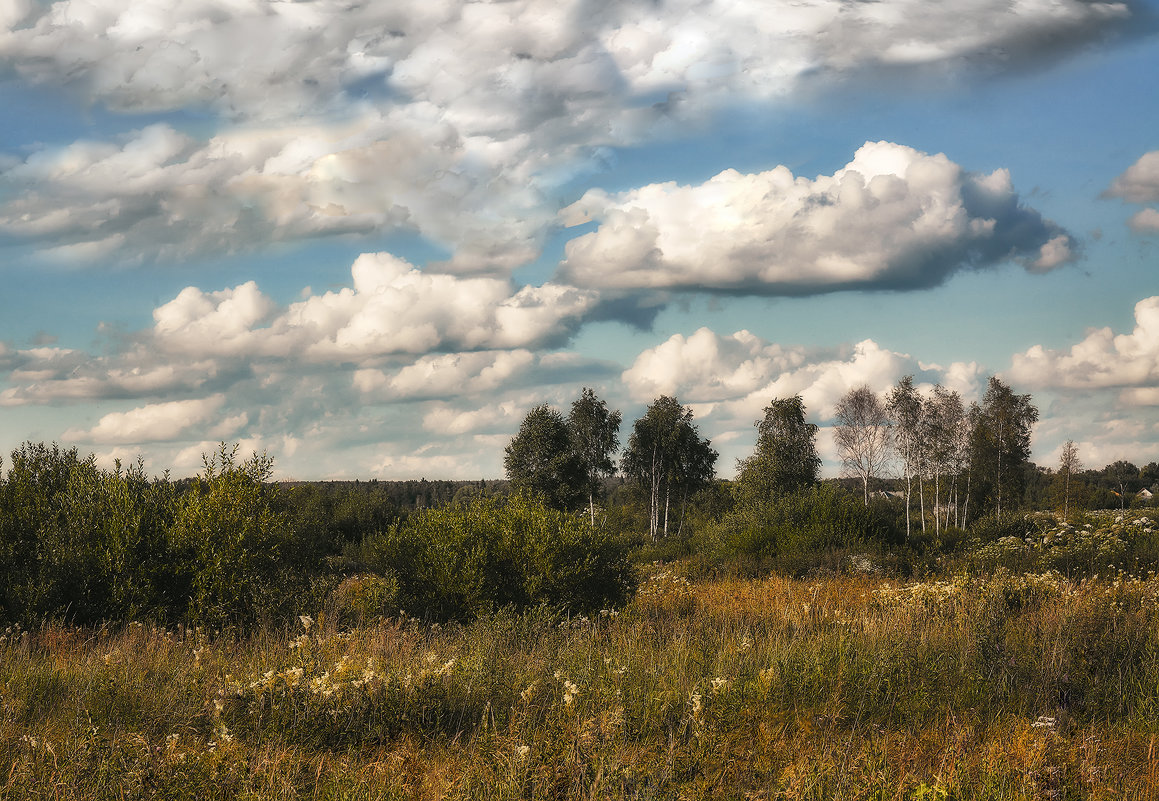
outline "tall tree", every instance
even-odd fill
[[[966,411],[959,394],[936,384],[931,395],[922,404],[923,452],[927,475],[932,475],[934,482],[934,511],[935,531],[939,533],[943,525],[948,526],[950,508],[957,505],[953,498],[953,491],[960,469],[962,433],[966,418]],[[941,493],[943,475],[952,483],[948,501],[943,506]]]
[[[1064,497],[1064,520],[1069,519],[1069,503],[1071,478],[1076,472],[1082,469],[1077,447],[1073,440],[1068,440],[1064,445],[1060,454],[1059,469],[1059,474],[1063,481]]]
[[[505,449],[504,465],[508,479],[515,490],[527,490],[542,497],[545,503],[560,510],[575,510],[584,494],[585,476],[582,461],[572,446],[571,434],[564,416],[555,408],[542,404],[530,410],[522,422],[518,432]]]
[[[893,423],[892,429],[895,444],[901,464],[905,483],[906,531],[908,540],[911,534],[911,502],[913,481],[916,476],[920,482],[923,440],[922,429],[922,399],[914,384],[913,375],[902,377],[887,396],[886,406]]]
[[[1029,463],[1030,442],[1033,425],[1038,421],[1038,410],[1031,402],[1031,396],[1015,394],[1011,388],[996,377],[991,377],[981,405],[972,439],[971,469],[978,475],[978,493],[993,499],[996,512],[1001,516],[1004,500],[1008,508],[1025,486],[1025,468]]]
[[[764,419],[755,422],[758,432],[756,448],[752,455],[738,462],[737,492],[749,503],[759,503],[777,494],[787,493],[817,483],[821,462],[816,450],[815,440],[818,427],[806,421],[803,399],[798,395],[788,398],[776,398],[764,410]]]
[[[625,474],[648,492],[650,500],[650,534],[654,541],[668,534],[670,510],[673,500],[680,501],[682,513],[688,496],[712,480],[717,453],[707,439],[702,440],[694,423],[692,410],[683,406],[673,397],[661,396],[650,405],[643,416],[634,423],[632,433],[622,459],[622,469]]]
[[[839,401],[835,410],[835,417],[838,424],[833,432],[846,474],[862,480],[864,505],[868,506],[869,483],[882,472],[889,458],[890,420],[884,403],[868,386],[862,385],[847,392]]]
[[[585,478],[584,484],[588,497],[591,522],[595,524],[595,499],[602,489],[602,479],[614,474],[616,466],[612,456],[619,448],[618,433],[622,418],[620,411],[610,411],[604,401],[596,396],[594,390],[584,387],[580,397],[573,402],[567,422],[573,448],[581,462]]]

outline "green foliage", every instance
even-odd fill
[[[669,516],[675,505],[682,525],[686,503],[690,496],[712,481],[717,454],[707,439],[702,440],[693,419],[693,412],[672,396],[661,396],[650,405],[643,416],[636,421],[621,463],[624,475],[649,497],[649,532],[653,540],[669,534]]]
[[[466,620],[509,605],[520,609],[544,604],[579,612],[623,604],[633,588],[632,571],[625,545],[605,531],[594,527],[585,517],[550,508],[536,497],[520,493],[505,500],[481,497],[464,504],[428,510],[363,543],[361,559],[379,574],[397,576],[400,603],[408,612],[436,620]]]
[[[96,467],[93,457],[80,459],[76,450],[26,443],[13,453],[7,480],[0,484],[0,609],[7,619],[28,622],[59,616],[84,624],[110,618],[165,617],[173,599],[172,561],[167,558],[166,535],[173,518],[173,490],[167,481],[149,482],[140,463],[125,471],[107,472]]]
[[[519,431],[505,449],[504,467],[513,490],[529,492],[540,496],[551,507],[562,510],[574,510],[586,495],[588,486],[583,460],[573,447],[571,434],[566,420],[558,410],[546,405],[539,405],[530,410],[521,424]]]
[[[1010,387],[995,377],[991,377],[980,407],[973,417],[974,427],[970,437],[971,508],[979,512],[992,509],[999,514],[1019,507],[1031,467],[1029,461],[1031,431],[1038,418],[1038,410],[1031,402],[1031,395],[1016,395]]]
[[[602,493],[603,479],[614,474],[616,467],[613,456],[619,447],[618,433],[622,418],[620,411],[609,411],[605,402],[596,396],[592,389],[584,387],[580,398],[573,402],[567,421],[572,448],[580,460],[585,478],[584,490],[588,497],[591,522],[595,524],[595,499]]]
[[[755,453],[738,463],[737,492],[740,503],[759,505],[772,496],[796,491],[816,483],[821,461],[816,451],[815,440],[818,427],[805,421],[805,406],[800,395],[789,398],[776,398],[764,409],[765,417],[757,422],[758,436]]]
[[[230,451],[223,443],[215,455],[204,457],[204,472],[181,499],[173,530],[174,547],[183,558],[180,563],[188,570],[191,593],[188,615],[192,621],[208,625],[249,624],[259,620],[275,593],[285,594],[289,588],[278,586],[283,560],[292,543],[287,517],[273,509],[274,487],[265,483],[272,469],[272,458],[256,454],[243,463],[236,460],[237,447]]]
[[[341,626],[363,625],[395,614],[399,608],[399,582],[393,574],[383,576],[371,574],[358,574],[344,579],[335,589],[329,599],[329,618]]]
[[[903,539],[895,515],[884,506],[876,504],[866,507],[861,499],[831,483],[823,483],[774,497],[762,503],[740,504],[707,534],[707,548],[718,562],[740,561],[763,569],[779,563],[798,562],[800,557],[835,550],[898,545]]]

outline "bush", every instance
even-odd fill
[[[799,572],[820,555],[837,551],[895,546],[902,543],[905,534],[897,527],[894,511],[877,505],[866,507],[861,499],[831,484],[820,484],[772,498],[761,504],[740,504],[709,532],[706,545],[711,556],[719,562],[737,562],[749,565],[751,570],[766,569],[775,565],[792,565],[794,572]]]
[[[465,620],[508,606],[519,608],[546,605],[573,611],[589,611],[624,603],[633,589],[633,573],[625,545],[602,530],[595,529],[583,515],[559,512],[522,493],[504,500],[484,497],[423,512],[363,542],[359,559],[378,574],[397,576],[400,604],[410,613],[436,620]]]
[[[272,469],[272,459],[255,454],[243,464],[235,461],[236,448],[230,451],[223,445],[215,455],[205,458],[205,472],[181,499],[172,537],[181,565],[186,571],[191,593],[187,615],[192,622],[216,626],[232,624],[247,626],[267,615],[272,601],[292,596],[298,588],[284,583],[294,578],[283,570],[284,556],[295,546],[287,516],[273,510],[274,488],[264,483]]]

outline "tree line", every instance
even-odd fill
[[[1019,394],[997,377],[990,378],[982,399],[967,405],[958,392],[939,385],[924,394],[907,375],[882,396],[863,386],[851,389],[836,403],[834,435],[844,475],[858,481],[862,503],[869,507],[872,494],[898,498],[904,513],[907,539],[918,529],[938,535],[947,528],[963,528],[979,516],[1009,512],[1021,505],[1035,469],[1029,460],[1031,435],[1039,414],[1029,394]],[[626,446],[617,461],[621,416],[587,387],[566,414],[544,404],[529,411],[505,451],[504,468],[512,487],[538,493],[557,508],[576,509],[583,502],[593,523],[605,481],[618,472],[647,499],[649,535],[654,541],[681,531],[690,499],[715,480],[718,454],[700,434],[691,409],[671,396],[658,396],[633,424]],[[753,454],[738,461],[736,479],[729,484],[733,504],[755,504],[767,497],[791,493],[818,483],[821,464],[816,445],[818,426],[807,421],[804,400],[799,396],[773,398],[756,424],[756,441]]]

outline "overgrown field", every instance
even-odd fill
[[[785,578],[684,580],[675,566],[653,565],[626,608],[569,618],[545,610],[485,615],[467,624],[429,625],[403,615],[346,629],[305,617],[295,631],[264,629],[244,636],[133,624],[118,629],[8,629],[0,643],[0,799],[47,798],[477,799],[708,798],[1118,799],[1159,797],[1159,578],[1122,576],[1069,580],[1054,571],[908,583],[867,573],[803,580]]]

